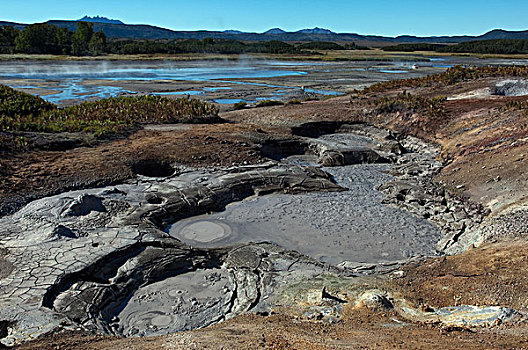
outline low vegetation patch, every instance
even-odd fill
[[[256,107],[264,107],[273,106],[284,105],[284,102],[276,100],[261,100],[263,101],[259,101],[256,105]]]
[[[357,92],[361,94],[384,92],[393,89],[423,87],[433,87],[454,85],[456,83],[489,77],[517,77],[528,78],[528,66],[497,66],[477,67],[457,65],[446,70],[445,72],[418,78],[414,78],[388,81],[375,84]]]
[[[505,109],[508,110],[521,110],[525,111],[528,110],[528,100],[509,100],[511,101],[506,101],[505,105]]]
[[[43,131],[56,132],[60,131],[117,132],[122,131],[123,127],[130,127],[138,124],[161,123],[201,123],[218,121],[217,115],[218,111],[215,106],[193,99],[187,98],[171,99],[159,96],[142,96],[138,97],[121,97],[104,99],[94,102],[86,102],[75,106],[47,111],[40,116],[49,122]]]
[[[15,134],[21,132],[88,132],[99,136],[110,133],[121,133],[141,124],[154,123],[208,123],[220,121],[218,110],[214,105],[188,98],[171,99],[159,96],[121,97],[103,99],[95,102],[86,102],[72,107],[60,108],[37,97],[10,88],[2,85],[0,89],[0,148],[13,147],[24,142]]]
[[[302,102],[317,101],[321,99],[317,96],[318,95],[313,94],[306,94],[304,97],[303,95]]]
[[[503,112],[504,111],[508,112],[515,111],[521,111],[522,113],[523,118],[521,119],[519,124],[517,125],[519,129],[522,129],[527,130],[528,128],[528,100],[511,100],[506,102],[504,107],[499,108],[499,112]]]
[[[288,101],[287,100],[286,105],[297,105],[303,103],[298,99],[292,99]]]
[[[401,44],[388,46],[380,48],[384,51],[391,52],[405,52],[426,51],[436,51],[447,46],[447,45],[442,44],[420,43],[407,43],[405,44]]]
[[[401,133],[426,138],[431,135],[434,135],[436,130],[443,125],[449,120],[449,116],[445,109],[446,97],[435,97],[431,98],[404,92],[393,96],[389,96],[370,101],[370,113],[365,115],[365,122],[381,123],[387,125],[392,125],[394,129]]]
[[[17,115],[22,116],[36,115],[55,108],[57,107],[51,103],[47,102],[41,98],[36,96],[21,92],[4,85],[0,85],[0,130],[10,130],[8,125],[6,124],[7,118],[11,118]]]
[[[247,108],[247,103],[243,101],[241,101],[234,104],[234,110],[241,110]]]
[[[418,95],[414,95],[404,92],[394,96],[381,98],[373,102],[376,107],[374,111],[377,113],[392,113],[399,112],[407,114],[422,113],[433,119],[441,117],[445,114],[444,103],[447,99],[444,97],[436,97],[430,98]]]

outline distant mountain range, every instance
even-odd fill
[[[124,24],[122,21],[113,19],[110,19],[106,17],[94,16],[96,17],[85,16],[84,17],[76,21],[82,21],[86,22],[99,23],[119,24]]]
[[[243,34],[243,32],[242,31],[234,30],[227,30],[223,31],[223,33],[230,34]]]
[[[297,33],[312,34],[334,35],[337,34],[327,29],[315,27],[316,28],[310,29],[304,29],[297,31]]]
[[[316,27],[312,29],[303,29],[295,32],[291,32],[289,33],[279,28],[273,28],[261,34],[266,35],[277,35],[294,34],[298,33],[299,34],[315,34],[320,35],[318,34],[324,35],[337,34],[329,30],[321,28]],[[248,34],[250,33],[246,33],[244,34]]]
[[[283,30],[279,28],[273,28],[261,34],[268,35],[279,35],[287,33]]]
[[[80,20],[92,22],[95,31],[102,30],[108,38],[119,39],[203,39],[208,37],[216,39],[231,39],[243,41],[260,41],[277,40],[291,42],[327,41],[342,42],[354,42],[364,45],[380,46],[401,43],[457,43],[475,40],[506,39],[528,39],[528,31],[509,31],[497,29],[479,36],[443,36],[421,37],[405,35],[396,37],[390,37],[367,35],[361,35],[353,33],[336,33],[324,28],[303,29],[295,32],[288,32],[278,28],[273,28],[263,33],[242,32],[237,30],[215,31],[176,31],[150,25],[135,25],[125,24],[121,21],[97,16],[93,17],[85,16]],[[46,22],[75,32],[78,21],[58,20],[51,20]],[[0,25],[12,25],[20,29],[24,28],[27,24],[0,21]]]

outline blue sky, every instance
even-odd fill
[[[493,29],[528,30],[528,0],[446,0],[442,1],[368,0],[226,0],[130,0],[126,1],[106,0],[69,0],[57,1],[35,0],[0,0],[0,20],[30,23],[55,19],[77,19],[87,15],[99,15],[118,19],[131,24],[151,24],[176,30],[196,30],[200,29],[215,30],[237,29],[244,31],[262,32],[273,27],[280,27],[285,30],[291,31],[318,26],[340,32],[394,36],[402,34],[421,35],[456,35],[461,34],[478,35]]]

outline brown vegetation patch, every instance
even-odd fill
[[[215,124],[211,125],[190,125],[188,130],[174,131],[158,131],[142,130],[125,139],[106,142],[93,147],[84,147],[63,151],[34,151],[12,154],[0,160],[0,170],[2,174],[0,181],[0,213],[4,214],[18,208],[28,200],[62,192],[66,190],[91,186],[100,186],[121,182],[135,176],[134,169],[137,173],[137,164],[143,162],[156,162],[162,164],[179,164],[187,166],[225,166],[234,164],[253,163],[262,161],[252,142],[245,134],[256,132],[253,127],[229,124]]]
[[[472,81],[492,77],[520,77],[524,78],[528,77],[528,66],[504,66],[468,67],[457,65],[447,69],[445,72],[418,78],[400,79],[377,83],[368,87],[361,91],[361,94],[378,93],[394,89],[407,88],[443,87],[457,84],[461,82]]]
[[[475,249],[471,249],[459,255],[428,260],[424,263],[410,265],[404,268],[405,278],[392,280],[392,284],[402,295],[405,299],[412,302],[417,306],[423,305],[438,308],[453,305],[497,305],[511,307],[517,310],[526,312],[528,308],[526,297],[528,293],[528,243],[514,243],[490,244]]]
[[[252,314],[244,315],[205,329],[179,333],[159,337],[123,339],[112,337],[91,336],[77,333],[58,334],[42,340],[26,344],[19,349],[91,349],[98,350],[122,348],[156,350],[160,348],[175,349],[295,349],[303,350],[322,349],[429,349],[433,348],[452,349],[492,349],[519,348],[528,341],[526,333],[505,328],[492,330],[482,329],[472,331],[461,329],[443,329],[437,326],[405,323],[391,312],[384,313],[350,307],[344,311],[344,319],[333,324],[305,320],[278,314],[265,317]]]

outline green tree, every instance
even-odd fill
[[[35,24],[26,27],[17,37],[15,41],[16,49],[17,52],[32,54],[37,54],[44,53],[45,49],[46,37],[45,28],[46,24]]]
[[[89,53],[94,56],[95,56],[101,55],[106,52],[106,36],[101,30],[93,34],[89,42]]]
[[[93,28],[93,23],[83,22],[77,22],[77,28],[76,32],[72,35],[72,48],[71,52],[73,55],[80,56],[87,55],[89,52],[89,45],[93,35],[94,35]]]
[[[63,54],[67,53],[71,36],[71,32],[53,25],[42,23],[27,26],[15,39],[15,50],[18,52],[32,54]]]
[[[72,38],[72,32],[65,28],[57,28],[55,35],[56,39],[56,46],[58,53],[65,55],[67,55],[71,53]]]
[[[20,31],[12,26],[0,26],[0,53],[7,54],[14,53],[15,49],[15,41],[17,36],[19,35]]]

